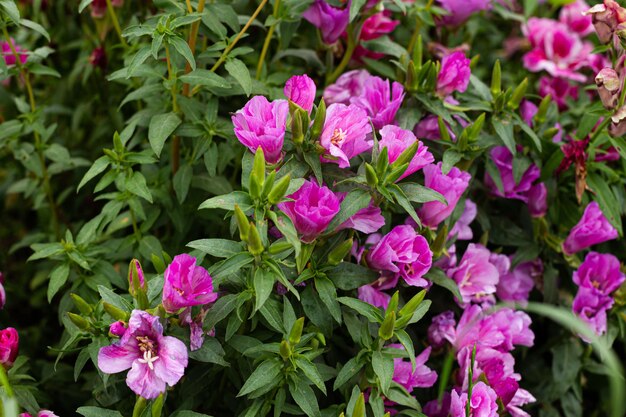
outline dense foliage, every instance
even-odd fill
[[[626,293],[622,220],[626,212],[626,10],[615,1],[522,0],[0,0],[0,193],[3,219],[0,229],[0,416],[273,416],[543,417],[624,416],[626,387],[619,358],[626,356]]]

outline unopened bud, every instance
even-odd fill
[[[388,340],[392,338],[394,331],[396,319],[396,315],[395,311],[390,311],[385,317],[379,329],[378,334],[380,338],[384,340]]]
[[[595,76],[595,82],[598,89],[598,93],[603,104],[606,109],[612,109],[616,107],[618,102],[621,84],[619,76],[615,70],[611,68],[604,68]]]
[[[345,257],[349,254],[353,246],[353,239],[348,239],[342,243],[332,250],[328,256],[328,263],[332,265],[336,265],[342,262]]]
[[[103,302],[103,307],[106,312],[114,319],[120,321],[128,321],[128,320],[130,316],[127,312],[111,304],[106,302]]]
[[[313,124],[311,128],[311,140],[316,141],[320,136],[325,122],[326,114],[326,107],[325,103],[323,99],[321,99],[319,104],[318,104],[316,113],[315,118]]]
[[[84,330],[90,330],[91,326],[91,324],[84,318],[74,313],[68,312],[67,315],[74,325],[75,324],[79,329]]]
[[[492,71],[491,88],[491,92],[494,97],[501,93],[501,68],[500,61],[496,60]]]
[[[141,291],[145,291],[145,280],[143,272],[141,265],[137,259],[132,259],[129,265],[128,276],[129,288],[129,292],[133,297],[137,297],[137,294]]]
[[[258,229],[254,223],[250,222],[248,241],[248,249],[251,254],[255,256],[262,254],[264,250],[264,246],[261,239]]]
[[[377,175],[373,167],[368,163],[366,163],[365,166],[366,178],[367,182],[370,187],[375,188],[378,184],[378,180]]]
[[[280,345],[279,349],[279,353],[282,358],[286,361],[287,360],[291,357],[292,351],[291,347],[288,341],[284,340],[283,340]]]
[[[268,196],[268,202],[271,204],[275,204],[281,201],[285,194],[290,184],[291,177],[288,173],[280,179],[273,187],[270,192]]]
[[[234,210],[235,215],[235,219],[239,229],[240,235],[240,239],[245,242],[248,238],[249,234],[250,224],[248,219],[245,214],[238,205],[235,205]]]
[[[93,311],[93,309],[90,304],[87,303],[83,298],[78,295],[74,293],[71,293],[70,296],[71,297],[73,302],[80,312],[84,315],[90,315]]]
[[[290,331],[289,336],[289,343],[292,345],[297,345],[300,341],[303,329],[304,323],[304,317],[302,317],[295,321]]]

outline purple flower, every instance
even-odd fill
[[[165,310],[171,313],[176,312],[183,308],[211,303],[217,299],[218,295],[214,292],[213,287],[212,279],[207,270],[196,264],[196,258],[186,254],[181,254],[174,257],[173,261],[167,268],[164,273],[164,283],[162,301]]]
[[[255,96],[247,102],[243,109],[238,110],[232,117],[232,121],[234,125],[234,132],[239,141],[253,153],[260,147],[263,149],[264,155],[267,162],[273,164],[279,162],[282,156],[282,151],[286,126],[286,122],[289,111],[289,106],[287,100],[277,100],[270,103],[264,96]]]
[[[425,186],[442,194],[446,200],[447,204],[437,201],[428,202],[423,205],[418,212],[419,217],[426,226],[435,227],[444,220],[451,214],[463,193],[468,187],[471,175],[454,167],[446,174],[443,174],[441,168],[442,165],[440,161],[438,164],[432,164],[423,168],[425,180]]]
[[[205,333],[202,326],[205,317],[209,310],[202,309],[196,317],[192,317],[192,313],[191,308],[186,308],[179,316],[181,324],[185,326],[189,326],[190,330],[190,350],[195,351],[201,348],[203,344],[204,340]]]
[[[404,96],[404,89],[401,83],[395,82],[390,86],[390,82],[379,77],[374,76],[370,76],[366,81],[360,96],[350,98],[350,103],[360,107],[365,110],[370,118],[375,129],[380,129],[384,126],[394,122],[396,114],[402,103]]]
[[[595,289],[604,295],[608,295],[619,288],[622,283],[626,280],[626,276],[621,272],[619,260],[613,254],[602,254],[595,252],[591,252],[586,255],[584,260],[578,269],[573,275],[573,280],[578,286],[591,289]]]
[[[15,361],[17,357],[19,349],[19,337],[18,333],[16,329],[11,327],[0,330],[0,366],[4,366],[6,368],[11,367]]]
[[[434,266],[438,267],[445,271],[457,265],[457,261],[456,250],[456,246],[457,245],[453,244],[449,247],[448,247],[446,252],[442,253],[441,257],[436,260]]]
[[[304,242],[311,242],[325,230],[340,209],[340,203],[338,197],[328,188],[324,186],[319,186],[315,180],[304,181],[303,185],[298,191],[286,197],[294,201],[288,201],[278,204],[278,208],[286,214],[292,221],[296,229],[302,236]]]
[[[528,202],[528,208],[531,216],[535,218],[539,217],[543,217],[547,212],[548,208],[547,201],[547,188],[544,183],[537,183],[531,187],[527,194]]]
[[[428,347],[415,358],[415,367],[414,371],[411,362],[402,358],[394,358],[394,368],[393,381],[401,385],[410,393],[416,388],[428,388],[434,385],[437,379],[437,373],[429,368],[425,365],[429,358],[432,348]],[[388,347],[404,350],[404,346],[397,344],[393,344]]]
[[[112,335],[120,337],[123,336],[127,329],[125,323],[121,321],[116,321],[109,326],[109,331]]]
[[[349,22],[349,6],[341,9],[330,6],[325,0],[315,0],[313,4],[304,12],[302,16],[321,31],[322,37],[325,43],[332,44],[336,42],[345,30]]]
[[[422,278],[428,271],[432,264],[432,253],[425,238],[421,235],[417,233],[413,227],[406,225],[400,225],[395,227],[377,243],[367,255],[367,263],[373,269],[381,271],[387,271],[400,274],[407,283],[412,286],[427,287],[430,285],[428,281]]]
[[[470,59],[467,58],[463,52],[457,51],[444,56],[441,61],[441,69],[438,75],[437,82],[437,94],[442,97],[450,96],[454,91],[465,92],[468,86],[471,74],[470,65]]]
[[[491,157],[499,171],[503,188],[502,192],[497,186],[491,175],[485,172],[485,183],[490,189],[493,194],[503,198],[517,199],[528,203],[528,193],[532,186],[532,183],[540,177],[540,170],[535,164],[531,163],[521,176],[519,183],[515,181],[513,170],[513,155],[506,146],[497,146],[492,149],[490,153]]]
[[[383,292],[377,287],[373,285],[365,285],[358,288],[358,299],[362,301],[366,302],[376,307],[386,309],[389,303],[391,296]]]
[[[346,168],[350,166],[350,159],[360,154],[369,150],[373,147],[373,140],[368,140],[368,135],[372,130],[364,110],[354,105],[333,104],[328,107],[326,114],[326,118],[320,138],[320,145],[325,148],[332,157],[336,158],[336,163],[342,168]]]
[[[428,329],[428,341],[430,345],[437,349],[443,347],[446,342],[454,343],[455,339],[455,332],[456,322],[454,318],[454,313],[451,311],[447,311],[433,317],[431,324]]]
[[[313,80],[305,74],[306,75],[300,75],[292,76],[286,83],[284,89],[284,95],[291,101],[310,113],[312,109],[316,93],[316,86]]]
[[[455,26],[460,24],[467,20],[474,13],[484,10],[490,10],[492,7],[492,0],[438,0],[439,5],[449,13],[438,20],[443,24]]]
[[[604,334],[607,329],[607,315],[606,311],[612,307],[614,301],[612,297],[601,293],[593,288],[580,287],[573,301],[572,308],[573,312],[589,325],[594,332],[598,335]],[[583,337],[584,340],[588,341],[586,337]]]
[[[482,299],[496,292],[496,286],[499,281],[499,274],[497,268],[490,261],[490,253],[488,249],[478,244],[470,243],[466,251],[457,266],[447,271],[447,273],[458,285],[463,300],[458,300],[465,304],[472,302],[470,301],[478,302]]]
[[[163,328],[158,318],[140,310],[132,310],[128,329],[119,341],[112,345],[101,348],[98,355],[98,367],[102,372],[110,374],[121,372],[130,368],[125,382],[133,392],[146,399],[154,399],[166,390],[166,385],[172,386],[176,384],[183,375],[188,362],[187,350],[183,342],[171,336],[163,336]]]
[[[591,16],[585,14],[590,7],[584,0],[577,0],[572,3],[566,5],[561,9],[558,20],[568,26],[569,28],[583,37],[593,32],[594,30]]]
[[[415,126],[413,131],[416,136],[423,139],[434,140],[440,140],[441,136],[438,123],[438,117],[434,115],[429,115],[425,117]],[[452,140],[452,141],[456,141],[456,137],[454,133],[447,122],[444,122]]]
[[[405,172],[399,177],[398,181],[416,172],[429,164],[434,163],[434,156],[428,151],[428,147],[424,146],[422,142],[417,140],[415,136],[412,132],[393,125],[385,125],[380,131],[380,138],[379,145],[380,149],[387,148],[389,161],[391,163],[395,162],[402,152],[416,142],[418,143],[418,148],[416,154],[410,162]]]
[[[349,105],[350,103],[350,98],[358,96],[362,93],[365,83],[371,76],[366,70],[352,70],[341,75],[334,84],[329,85],[324,91],[323,98],[327,105],[337,103]]]
[[[543,265],[540,259],[521,263],[512,269],[501,275],[496,291],[498,298],[503,301],[517,302],[524,304],[528,301],[529,295],[534,286],[534,278],[543,274]]]
[[[473,417],[498,417],[498,412],[497,395],[495,391],[483,382],[479,380],[473,387],[470,401],[470,415]],[[451,394],[450,417],[466,417],[466,405],[468,401],[468,394],[464,392],[460,394],[454,389]]]
[[[469,199],[466,199],[464,212],[454,225],[448,234],[449,238],[455,238],[458,240],[471,240],[473,237],[473,232],[470,226],[473,221],[476,217],[477,213],[477,206],[474,202]]]
[[[365,208],[361,209],[338,227],[337,230],[352,229],[368,234],[378,231],[381,227],[385,225],[385,220],[381,212],[381,210],[378,206],[374,205],[373,201],[370,201],[369,205]],[[347,194],[346,192],[336,193],[336,195],[342,203]]]
[[[606,218],[600,209],[597,202],[593,201],[587,205],[581,218],[577,224],[571,229],[569,234],[563,244],[563,250],[565,254],[570,255],[589,247],[604,242],[618,238],[618,232]]]

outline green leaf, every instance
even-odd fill
[[[187,196],[191,183],[193,175],[193,169],[190,165],[184,164],[186,165],[181,166],[174,176],[173,181],[173,187],[177,197],[178,201],[182,204],[185,200]]]
[[[79,13],[83,13],[81,12],[90,5],[94,0],[81,0],[78,10],[79,10]]]
[[[211,71],[204,69],[197,69],[189,73],[181,76],[178,78],[183,82],[195,86],[197,85],[209,87],[226,88],[230,87],[230,84],[227,80]]]
[[[410,360],[413,368],[416,366],[415,361],[415,352],[413,342],[411,338],[407,332],[403,330],[396,330],[395,335],[399,341],[405,349],[409,355]]]
[[[44,27],[37,23],[27,19],[21,19],[20,22],[21,25],[33,30],[40,34],[46,38],[49,43],[50,41],[50,36]]]
[[[424,203],[434,201],[438,201],[442,203],[447,205],[447,201],[443,195],[436,191],[416,183],[400,183],[399,186],[405,194],[410,201],[417,203]]]
[[[280,212],[268,212],[268,215],[275,225],[283,235],[285,238],[294,248],[296,257],[298,257],[300,253],[302,245],[299,237],[294,225],[290,218],[283,213],[279,211]]]
[[[332,269],[325,272],[328,277],[334,284],[338,288],[344,290],[352,290],[373,282],[378,278],[378,273],[370,269],[360,265],[348,262],[343,262]]]
[[[77,192],[88,182],[96,176],[103,172],[109,165],[111,160],[106,156],[102,156],[96,160],[84,176],[79,184],[77,188]]]
[[[395,184],[387,185],[387,189],[393,196],[396,201],[410,216],[417,224],[419,226],[421,226],[421,221],[417,215],[414,208],[409,200],[406,195],[399,186]]]
[[[241,86],[245,94],[248,96],[252,93],[252,80],[248,68],[241,60],[237,59],[230,59],[226,62],[225,67],[228,72]]]
[[[514,156],[516,153],[516,144],[513,131],[513,126],[510,121],[501,120],[495,117],[491,120],[494,130],[503,143],[509,150]]]
[[[204,324],[202,328],[210,330],[214,328],[214,326],[226,317],[236,308],[240,301],[237,294],[228,294],[218,298],[214,305],[212,306],[207,315]]]
[[[133,306],[129,302],[119,295],[115,293],[111,290],[101,285],[98,285],[98,291],[103,301],[108,303],[123,310],[127,312],[131,312],[133,310]]]
[[[192,70],[196,70],[196,65],[193,53],[190,48],[187,42],[183,39],[179,37],[175,36],[168,38],[167,42],[175,48],[185,59],[190,65]]]
[[[203,344],[200,349],[193,351],[189,352],[189,357],[192,359],[200,362],[217,364],[223,366],[229,366],[228,362],[223,359],[225,354],[224,350],[217,339],[213,338],[206,338]]]
[[[263,361],[248,378],[237,395],[239,397],[250,393],[266,385],[274,382],[281,375],[282,367],[282,361],[276,358],[273,358]]]
[[[252,208],[252,201],[248,193],[241,191],[234,191],[234,192],[224,195],[217,196],[206,200],[200,205],[198,209],[211,209],[218,208],[231,211],[234,210],[235,205],[239,205],[242,210],[246,211]]]
[[[360,210],[367,207],[371,201],[371,196],[367,191],[360,189],[356,189],[349,192],[341,203],[340,210],[331,222],[327,228],[329,232],[334,230],[354,215]]]
[[[201,239],[190,242],[185,246],[195,249],[212,256],[222,258],[229,258],[243,251],[243,247],[239,242],[223,239]]]
[[[299,381],[293,382],[290,379],[289,384],[289,390],[293,398],[296,403],[308,417],[321,417],[316,396],[312,388],[304,383]]]
[[[394,368],[394,362],[392,356],[386,355],[379,351],[372,352],[372,367],[374,371],[380,382],[380,387],[382,392],[386,395],[389,390],[393,376]]]
[[[262,268],[258,268],[255,272],[253,280],[255,293],[255,311],[258,311],[264,305],[266,301],[272,293],[276,279],[275,275],[270,271],[266,270]]]
[[[591,190],[595,193],[595,199],[598,203],[603,213],[609,221],[618,231],[620,236],[623,235],[621,215],[621,206],[606,181],[594,172],[589,172],[587,176],[587,184]]]
[[[348,360],[338,373],[333,386],[333,390],[336,390],[345,384],[363,368],[363,363],[359,360],[358,356]]]
[[[0,8],[2,8],[7,17],[16,24],[20,24],[20,13],[18,8],[14,0],[0,0]]]
[[[254,261],[254,257],[250,253],[246,252],[242,252],[235,255],[225,260],[213,265],[209,270],[214,279],[218,280],[230,274],[232,274],[240,270],[244,266]]]
[[[159,157],[166,140],[176,129],[180,125],[182,121],[179,116],[172,112],[153,116],[150,121],[148,133],[148,138],[151,146],[155,154]]]
[[[50,281],[48,287],[47,294],[48,302],[50,303],[52,299],[59,289],[64,285],[67,280],[69,276],[70,269],[68,263],[64,263],[59,265],[51,272],[50,277]]]
[[[202,21],[205,26],[214,33],[221,39],[224,39],[227,35],[227,29],[219,20],[215,15],[215,14],[210,12],[210,10],[205,10],[202,16]]]
[[[462,300],[461,294],[457,284],[454,280],[447,276],[444,271],[438,268],[433,268],[423,277],[429,280],[435,284],[444,288],[451,292],[458,301]]]
[[[98,407],[92,406],[85,406],[77,409],[76,412],[81,415],[85,417],[123,417],[120,412],[114,410],[110,410]]]
[[[131,177],[127,177],[125,184],[127,191],[144,199],[151,203],[153,202],[151,193],[147,185],[145,177],[139,171],[135,171]]]
[[[315,286],[318,292],[320,298],[328,309],[332,316],[336,322],[341,323],[341,309],[337,301],[337,295],[335,287],[331,280],[326,277],[322,276],[317,276],[315,279]]]
[[[188,410],[183,410],[181,411],[177,411],[173,413],[170,417],[212,417],[212,416]]]
[[[376,323],[382,323],[383,317],[379,309],[375,307],[370,304],[357,299],[352,298],[348,297],[339,297],[337,300],[341,303],[349,307],[365,317],[371,322]]]
[[[361,9],[365,4],[368,0],[352,0],[351,4],[350,2],[349,21],[351,22],[357,17]]]
[[[31,247],[35,253],[28,258],[28,261],[30,261],[47,258],[63,253],[65,250],[63,246],[59,243],[48,243],[46,244],[35,244],[31,245]]]
[[[308,379],[326,395],[326,388],[323,379],[318,370],[315,364],[310,361],[309,359],[304,356],[298,356],[295,361],[296,366],[301,370]]]

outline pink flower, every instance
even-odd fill
[[[0,364],[6,368],[11,367],[15,361],[17,357],[19,349],[19,336],[17,330],[11,327],[0,330]]]
[[[429,282],[422,278],[428,271],[432,264],[432,253],[425,238],[417,233],[411,226],[405,225],[401,225],[395,227],[377,243],[367,255],[367,262],[370,268],[381,271],[388,271],[401,275],[410,286],[429,287]]]
[[[292,221],[298,233],[302,235],[303,242],[311,242],[325,230],[340,209],[340,203],[338,197],[328,188],[324,186],[319,186],[315,180],[304,181],[304,185],[298,191],[286,197],[294,201],[288,201],[278,204],[278,208],[286,214]]]
[[[404,89],[402,84],[394,81],[391,86],[389,80],[384,80],[380,77],[370,76],[366,81],[360,96],[350,98],[350,103],[359,107],[366,111],[367,114],[370,118],[375,129],[380,129],[385,125],[393,123],[397,112],[401,105],[404,97]]]
[[[584,13],[589,9],[589,5],[583,0],[577,0],[572,3],[565,5],[561,10],[559,16],[559,21],[565,24],[573,31],[583,37],[593,32],[594,29],[591,17]]]
[[[477,302],[486,297],[496,292],[496,286],[499,281],[499,274],[497,269],[490,261],[490,257],[491,253],[484,247],[478,244],[470,243],[466,251],[457,266],[447,271],[447,273],[458,285],[462,298],[461,302],[466,304],[472,301]]]
[[[447,204],[437,201],[427,202],[418,210],[418,214],[423,224],[430,227],[435,227],[444,220],[451,214],[462,195],[468,187],[471,175],[454,167],[446,174],[443,174],[441,168],[442,165],[440,161],[438,164],[432,164],[423,168],[425,180],[425,186],[442,194],[446,200]]]
[[[109,326],[109,331],[112,335],[120,337],[123,336],[127,329],[125,323],[121,321],[116,321]]]
[[[491,0],[438,0],[439,5],[449,13],[438,20],[443,24],[455,26],[460,24],[467,20],[472,14],[485,10],[489,10],[492,8],[492,4]]]
[[[544,183],[537,183],[531,187],[527,194],[528,202],[528,206],[531,217],[537,218],[538,217],[542,217],[546,214],[548,209],[547,198],[547,188]]]
[[[449,233],[449,238],[456,238],[456,240],[471,240],[473,237],[473,232],[470,226],[473,221],[476,217],[477,213],[477,205],[472,201],[469,198],[465,200],[465,208],[461,217],[457,220],[452,228]]]
[[[359,39],[363,41],[373,40],[392,32],[401,22],[390,18],[392,12],[386,9],[385,11],[374,14],[365,20],[362,27]]]
[[[128,276],[129,289],[129,293],[135,297],[136,295],[135,286],[133,282],[133,277],[137,275],[138,283],[137,282],[138,288],[144,291],[146,290],[146,284],[144,274],[141,265],[137,259],[132,259],[129,265]]]
[[[530,347],[534,345],[534,333],[530,329],[531,319],[524,311],[518,311],[508,308],[502,308],[487,317],[491,326],[499,331],[503,336],[503,340],[501,344],[494,346],[494,349],[504,352],[513,350],[515,345],[520,345]]]
[[[366,302],[376,307],[386,309],[389,303],[391,296],[387,294],[382,291],[377,287],[373,285],[365,285],[358,288],[358,299],[362,301]]]
[[[555,78],[547,76],[542,76],[540,79],[539,90],[539,94],[543,97],[550,95],[561,111],[566,110],[569,106],[567,102],[568,98],[575,100],[578,100],[578,88],[570,83],[566,78]]]
[[[515,181],[513,170],[513,154],[504,146],[497,146],[492,149],[490,153],[492,159],[499,171],[503,189],[501,192],[490,174],[485,173],[485,184],[490,189],[492,194],[502,197],[512,199],[517,199],[528,203],[528,193],[532,186],[532,183],[540,177],[540,169],[532,162],[522,175],[519,183]]]
[[[441,140],[441,135],[438,123],[438,117],[434,115],[428,115],[421,120],[415,127],[413,131],[417,137],[425,139],[434,140]],[[456,141],[456,137],[454,133],[447,122],[444,122],[452,140],[452,141]]]
[[[410,393],[416,388],[428,388],[434,385],[437,379],[437,373],[429,368],[425,365],[431,353],[431,347],[428,347],[415,358],[415,368],[413,371],[411,362],[402,358],[394,358],[394,368],[393,381],[401,385]],[[388,347],[404,350],[404,346],[397,344],[393,344]]]
[[[106,0],[92,0],[94,1],[90,4],[91,12],[91,16],[94,18],[98,19],[103,18],[106,14]]]
[[[618,232],[606,218],[595,201],[587,205],[581,218],[577,224],[571,229],[569,234],[563,244],[563,249],[564,253],[570,255],[589,247],[604,242],[618,238]]]
[[[457,261],[456,250],[456,246],[457,245],[453,244],[447,248],[447,254],[445,251],[442,255],[434,264],[434,266],[438,267],[445,271],[457,265]]]
[[[310,113],[312,109],[316,93],[316,86],[313,80],[305,74],[306,75],[300,75],[292,76],[286,83],[284,89],[284,95],[291,101]]]
[[[335,43],[344,32],[349,22],[349,6],[342,9],[333,7],[323,0],[315,0],[313,4],[301,15],[308,21],[319,29],[325,43],[330,44]]]
[[[337,228],[337,230],[352,229],[368,234],[378,231],[381,227],[385,225],[385,221],[380,208],[375,205],[372,200],[367,207],[360,210]],[[342,203],[348,193],[342,192],[344,193],[336,193],[336,195]]]
[[[55,413],[49,410],[40,410],[37,415],[37,417],[59,417],[58,415],[54,414]],[[21,412],[20,417],[32,417],[31,414],[27,413],[22,413]]]
[[[0,41],[0,54],[4,60],[7,66],[12,66],[16,64],[16,59],[14,54],[9,43],[5,41]],[[23,64],[27,62],[28,56],[23,48],[15,43],[15,42],[11,37],[11,42],[20,59],[20,62]]]
[[[340,168],[346,168],[350,166],[350,159],[360,154],[369,150],[373,147],[373,140],[368,140],[368,135],[371,131],[371,126],[364,110],[354,105],[347,106],[343,104],[331,104],[328,108],[326,114],[326,118],[320,138],[320,145],[325,148],[331,156],[337,158],[336,162]]]
[[[263,149],[264,155],[267,162],[273,164],[279,162],[282,157],[282,151],[286,126],[286,122],[289,111],[288,101],[284,100],[277,100],[270,103],[264,96],[255,96],[247,102],[243,109],[238,110],[231,118],[234,125],[234,132],[239,141],[253,153],[260,147]]]
[[[4,286],[4,275],[1,271],[0,274],[0,309],[1,311],[4,307],[6,302],[6,294]]]
[[[554,77],[563,77],[575,81],[584,82],[586,77],[578,71],[589,64],[589,58],[593,47],[591,43],[582,41],[577,34],[572,32],[565,24],[551,19],[531,17],[523,27],[524,34],[528,37],[533,49],[523,56],[524,66],[532,72],[546,71]]]
[[[168,336],[163,336],[163,328],[158,318],[140,310],[132,310],[128,329],[119,341],[112,345],[101,348],[98,355],[98,367],[102,372],[110,374],[121,372],[131,368],[127,375],[126,382],[130,389],[138,395],[147,399],[154,399],[166,390],[166,385],[173,386],[181,379],[188,362],[187,350],[183,342],[174,337]]]
[[[511,417],[532,417],[527,413],[519,407],[526,404],[531,403],[536,401],[535,397],[529,392],[525,390],[520,388],[516,392],[514,396],[511,400],[507,405],[507,411],[510,413]]]
[[[528,126],[533,127],[533,119],[535,115],[536,115],[538,111],[538,107],[532,102],[528,100],[524,99],[521,103],[520,108],[520,114],[522,118]]]
[[[619,260],[613,254],[603,254],[595,252],[589,252],[586,256],[583,262],[573,275],[573,280],[578,286],[596,290],[605,295],[608,295],[619,288],[622,283],[626,280],[626,276],[621,272]]]
[[[473,417],[498,417],[498,411],[497,396],[495,391],[480,380],[473,386],[471,399],[469,400],[470,404],[470,415]],[[460,394],[453,390],[451,394],[450,417],[466,417],[466,405],[468,401],[468,394],[464,392]]]
[[[443,347],[446,342],[454,343],[455,339],[455,332],[456,322],[454,318],[454,313],[451,311],[447,311],[434,317],[433,318],[431,324],[428,329],[428,341],[430,345],[437,349]]]
[[[432,400],[425,404],[422,411],[426,414],[427,417],[449,417],[450,403],[451,396],[448,392],[444,392],[441,403],[436,399]]]
[[[607,316],[606,311],[612,307],[614,301],[612,297],[604,294],[592,288],[580,287],[573,301],[572,308],[573,312],[589,325],[592,330],[598,335],[604,334],[607,329]],[[582,339],[588,341],[586,337]]]
[[[339,103],[349,105],[351,97],[355,97],[361,95],[365,82],[372,76],[365,70],[352,70],[341,75],[334,84],[329,85],[324,91],[323,98],[326,104],[329,105],[335,103]]]
[[[418,142],[418,148],[416,153],[405,172],[399,177],[398,181],[416,172],[429,164],[434,163],[434,156],[428,151],[428,147],[424,146],[422,142],[418,141],[412,132],[393,125],[385,125],[380,131],[379,147],[381,150],[386,147],[388,151],[389,162],[393,164],[403,151],[404,151],[414,143]]]
[[[471,73],[470,66],[470,61],[463,52],[454,52],[444,56],[441,61],[441,69],[438,75],[437,82],[437,94],[443,97],[451,95],[454,91],[465,92],[469,83]]]
[[[164,283],[162,301],[165,310],[171,313],[177,312],[182,308],[206,304],[214,302],[218,296],[213,289],[212,279],[208,272],[203,267],[196,265],[196,258],[186,254],[181,254],[174,257],[173,261],[167,268],[164,273]]]
[[[526,303],[530,293],[534,287],[534,281],[535,277],[540,276],[543,272],[543,265],[540,259],[521,263],[505,273],[500,275],[500,279],[496,291],[498,298],[503,301]]]

